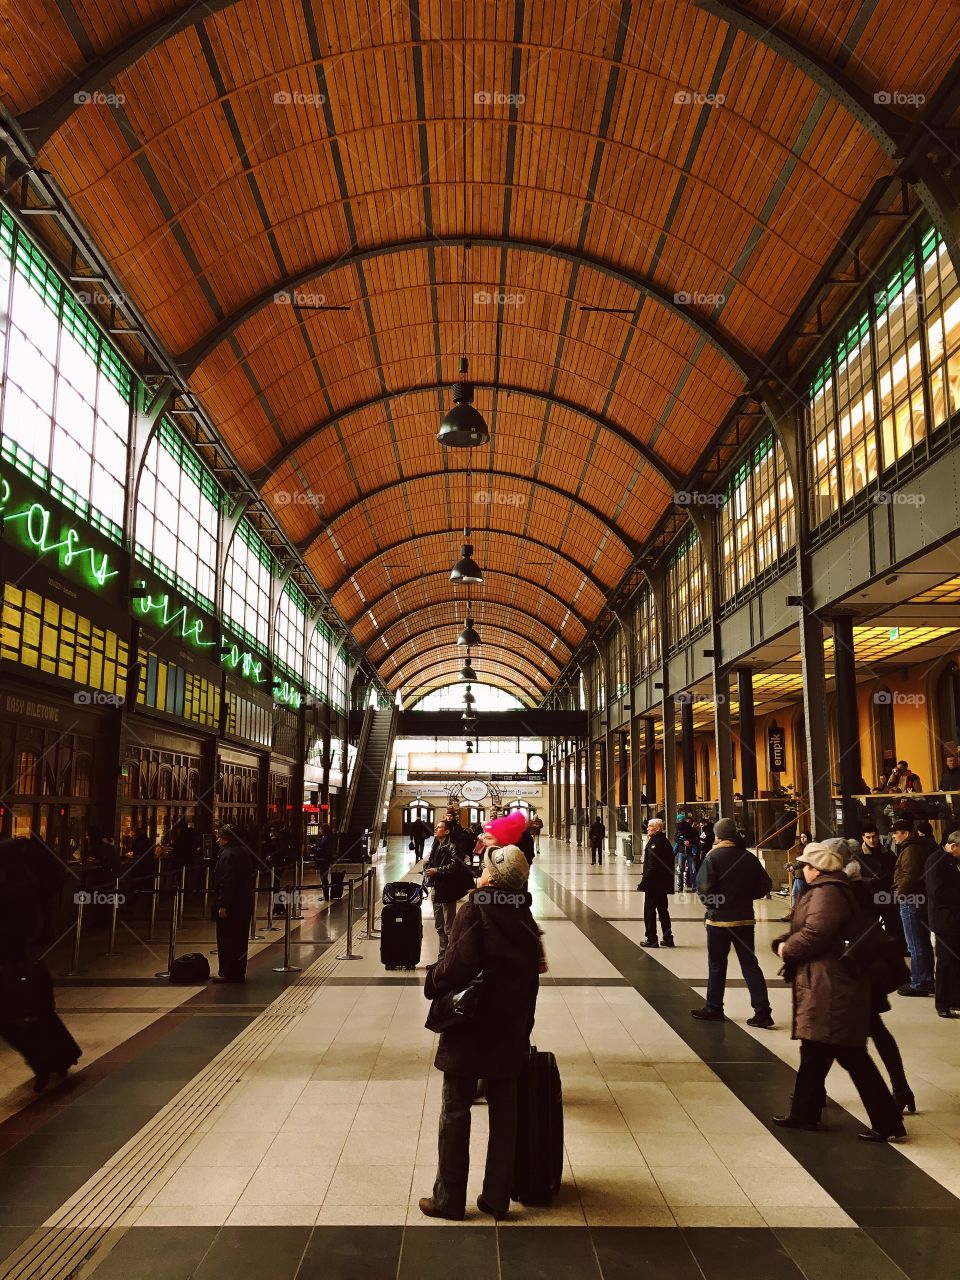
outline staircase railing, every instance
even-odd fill
[[[393,782],[390,766],[399,720],[399,710],[394,704],[390,709],[391,715],[378,791],[373,823],[371,827],[371,835],[369,851],[372,857],[379,848],[383,821],[383,814]]]
[[[341,835],[349,831],[355,801],[374,718],[375,710],[372,706],[368,706],[365,711],[361,733],[355,757],[353,772],[349,782],[342,812],[340,827],[339,831]]]

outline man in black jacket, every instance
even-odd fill
[[[643,873],[637,888],[644,893],[644,921],[646,936],[642,946],[648,948],[657,948],[657,915],[659,917],[664,947],[675,947],[668,905],[668,896],[674,892],[674,852],[669,840],[664,833],[662,819],[650,818],[647,825],[648,838],[644,851]]]
[[[425,864],[425,875],[433,896],[435,925],[439,942],[439,959],[443,959],[456,913],[458,900],[465,893],[463,871],[465,867],[453,839],[454,824],[449,819],[436,825],[435,836],[430,854]]]
[[[691,1011],[694,1018],[711,1021],[724,1021],[723,1005],[728,956],[731,945],[735,948],[754,1010],[749,1026],[768,1029],[774,1026],[766,983],[755,953],[755,928],[754,901],[766,896],[772,889],[770,877],[754,853],[746,848],[732,818],[719,818],[714,827],[715,843],[702,865],[697,880],[697,893],[706,908],[705,922],[707,935],[708,981],[706,1002],[703,1008]]]
[[[606,836],[605,826],[598,815],[588,830],[591,853],[591,864],[597,864],[602,865],[603,859],[603,849]]]
[[[412,824],[410,830],[410,836],[415,857],[415,862],[419,862],[423,858],[425,842],[432,831],[426,821],[418,817]]]
[[[960,1007],[960,831],[954,831],[945,838],[944,849],[939,849],[932,854],[926,863],[924,875],[929,924],[935,936],[935,1003],[938,1015],[944,1018],[955,1018],[954,1007]]]
[[[234,828],[223,826],[218,833],[219,854],[215,863],[213,876],[219,974],[213,978],[215,982],[237,983],[245,981],[249,933],[254,901],[255,883],[254,861],[251,851]]]

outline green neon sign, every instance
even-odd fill
[[[273,684],[273,697],[275,701],[286,704],[294,709],[299,709],[302,704],[303,696],[289,680],[275,676]]]
[[[101,587],[119,574],[119,569],[112,568],[109,555],[84,542],[82,534],[72,526],[65,530],[65,535],[57,541],[52,540],[50,528],[54,513],[40,502],[29,503],[20,511],[9,513],[7,509],[11,496],[11,487],[6,478],[0,476],[0,513],[5,523],[23,521],[24,540],[41,556],[59,552],[58,558],[64,568],[71,568],[75,561],[85,562],[95,583]]]
[[[263,674],[263,661],[247,651],[242,649],[235,643],[222,641],[221,661],[225,667],[232,671],[239,669],[242,677],[254,683],[261,684],[266,684],[266,678]]]
[[[173,609],[169,593],[157,597],[147,594],[142,597],[134,600],[135,607],[143,615],[150,613],[156,613],[164,631],[178,624],[180,637],[202,648],[215,647],[216,641],[209,641],[201,639],[204,623],[198,616],[190,620],[186,604],[181,604],[179,608]]]

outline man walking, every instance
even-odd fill
[[[643,872],[637,889],[644,893],[644,922],[646,938],[640,945],[646,948],[656,948],[660,945],[657,939],[657,917],[659,917],[663,946],[670,948],[675,946],[668,906],[668,897],[674,890],[673,878],[674,864],[673,849],[663,829],[662,819],[652,818],[647,823],[648,838],[644,851]]]
[[[916,832],[912,818],[900,818],[892,824],[891,832],[896,852],[896,862],[893,874],[893,888],[899,904],[904,933],[911,960],[911,983],[898,988],[898,995],[926,997],[934,994],[934,968],[929,926],[923,909],[925,900],[924,867],[931,852],[925,840]]]
[[[936,943],[935,984],[935,1004],[938,1015],[943,1018],[956,1018],[955,1008],[960,1007],[960,831],[954,831],[945,838],[944,849],[938,848],[927,861],[924,876],[927,899],[929,925],[934,934]]]
[[[431,834],[431,828],[424,819],[418,817],[411,825],[410,834],[414,855],[414,863],[420,862],[423,858],[426,838]]]
[[[606,833],[604,825],[598,814],[588,831],[591,853],[591,865],[602,865],[603,857],[603,850]]]
[[[697,892],[706,909],[705,921],[707,940],[708,978],[706,1003],[703,1008],[691,1011],[694,1018],[710,1021],[724,1021],[724,995],[729,950],[734,946],[755,1012],[746,1025],[768,1029],[774,1025],[767,987],[755,951],[755,928],[754,901],[767,896],[772,886],[771,879],[755,854],[744,845],[733,818],[719,818],[714,827],[715,844],[701,866],[697,882]]]
[[[442,823],[437,823],[431,852],[425,864],[425,874],[433,896],[435,925],[439,942],[439,959],[443,958],[447,947],[450,933],[457,910],[459,898],[464,891],[462,884],[462,873],[465,868],[453,840],[453,822],[448,818]]]
[[[542,819],[538,815],[535,809],[533,810],[528,824],[528,828],[534,841],[535,847],[535,851],[538,855],[540,851],[540,839],[543,827]]]
[[[677,881],[677,892],[682,892],[684,888],[693,889],[697,872],[696,849],[696,832],[692,821],[681,811],[677,816],[674,850],[676,857]]]

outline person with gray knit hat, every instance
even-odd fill
[[[703,1008],[691,1011],[693,1017],[703,1021],[725,1021],[723,1006],[729,950],[734,946],[755,1013],[748,1021],[749,1026],[768,1029],[774,1025],[766,982],[755,953],[755,928],[754,901],[767,896],[773,887],[770,877],[755,854],[746,847],[733,818],[720,817],[714,827],[714,845],[704,860],[697,878],[697,894],[706,909],[705,920],[707,942],[708,978],[706,1001]]]
[[[506,1216],[511,1198],[517,1126],[518,1079],[529,1047],[543,962],[540,931],[530,911],[530,896],[526,891],[529,866],[524,852],[514,844],[485,849],[481,878],[454,917],[444,958],[428,969],[424,994],[430,999],[461,991],[483,975],[479,1012],[462,1026],[442,1032],[434,1064],[444,1075],[439,1134],[439,1164],[432,1195],[419,1200],[420,1211],[427,1216],[460,1221],[465,1216],[470,1144],[471,1108],[476,1098],[478,1081],[484,1079],[489,1121],[489,1133],[483,1190],[476,1203],[481,1212],[498,1219]]]

